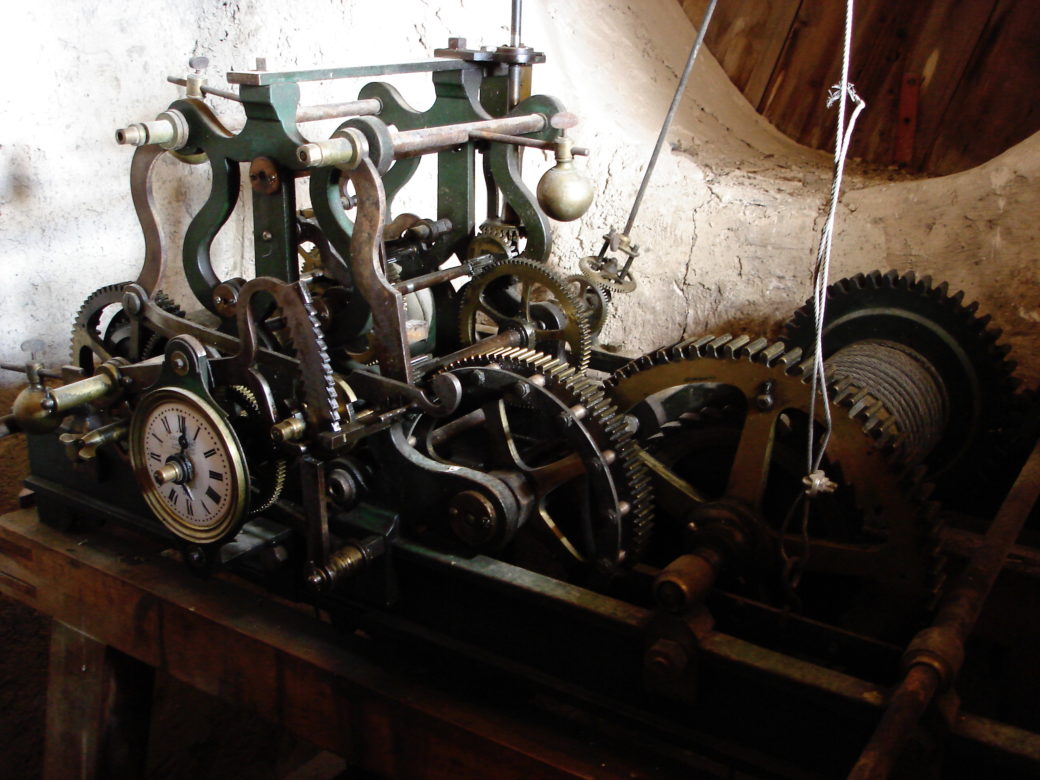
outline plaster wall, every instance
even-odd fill
[[[221,84],[226,70],[250,68],[256,56],[265,56],[271,69],[418,59],[456,34],[490,47],[507,40],[508,0],[397,0],[381,3],[320,0],[290,7],[265,0],[148,1],[132,7],[104,2],[19,4],[7,12],[9,29],[19,31],[0,54],[8,79],[0,120],[0,264],[6,327],[0,337],[0,357],[17,359],[23,338],[43,338],[47,361],[64,361],[70,320],[84,297],[99,286],[134,278],[144,250],[127,191],[130,149],[114,144],[113,129],[154,116],[179,94],[164,76],[184,73],[189,56],[208,55],[210,83]],[[635,353],[703,330],[768,329],[807,297],[819,220],[829,182],[828,156],[794,144],[757,115],[704,50],[633,232],[643,254],[638,263],[640,289],[617,299],[603,340]],[[1028,379],[1040,373],[1029,348],[1040,312],[1040,290],[1035,269],[1036,137],[982,167],[942,179],[890,183],[852,174],[836,238],[835,276],[890,266],[948,278],[982,303],[1006,329]],[[527,1],[523,39],[548,53],[549,63],[536,69],[535,90],[557,95],[583,119],[574,136],[594,153],[584,164],[599,193],[584,220],[558,227],[556,264],[571,272],[582,255],[597,251],[603,232],[623,225],[693,35],[690,23],[672,0]],[[164,162],[156,192],[176,263],[179,236],[208,190],[206,169]],[[242,207],[220,233],[213,253],[218,273],[247,276],[251,251],[248,212]],[[396,208],[427,215],[433,212],[432,170],[406,191]],[[304,84],[303,103],[352,98],[358,84]],[[391,78],[418,108],[432,100],[427,75]],[[533,181],[551,162],[538,153],[528,154],[527,170]],[[308,137],[326,137],[336,121],[306,126]],[[238,107],[216,100],[217,111],[234,124]],[[166,285],[176,297],[191,302],[185,286],[174,280]]]

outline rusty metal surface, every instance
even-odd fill
[[[932,625],[918,634],[903,660],[908,667],[903,679],[892,694],[879,724],[849,776],[849,780],[883,780],[891,774],[907,741],[936,693],[952,683],[963,660],[964,642],[971,633],[1004,563],[1040,493],[1040,445],[1036,446],[981,543],[954,585],[945,597]]]

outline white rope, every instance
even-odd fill
[[[820,468],[830,438],[831,420],[823,357],[822,338],[831,259],[832,239],[845,163],[855,123],[866,104],[849,81],[854,0],[847,0],[841,80],[829,90],[827,106],[838,104],[832,185],[827,217],[822,229],[813,276],[813,297],[815,336],[815,353],[811,378],[811,396],[808,425],[806,490],[803,497],[811,498],[821,492],[831,492],[835,487]],[[802,535],[804,546],[802,566],[809,549],[808,526],[810,501],[804,499],[803,510]],[[818,398],[822,405],[825,427],[818,446],[815,441],[814,425]],[[852,101],[854,107],[846,125],[847,101]],[[794,575],[793,585],[797,583],[800,572]]]

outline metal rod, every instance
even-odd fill
[[[510,45],[515,48],[521,46],[522,36],[521,32],[522,18],[522,0],[512,0],[511,7],[511,18]]]
[[[236,102],[241,102],[241,98],[237,93],[205,85],[202,85],[200,89],[204,95],[211,95]],[[169,83],[184,87],[188,87],[186,79],[170,75],[166,77]]]
[[[353,116],[378,115],[382,109],[382,102],[376,98],[370,98],[339,103],[310,106],[302,106],[297,109],[296,121],[300,123]]]
[[[395,159],[442,151],[467,143],[470,139],[470,132],[483,130],[508,134],[520,134],[541,131],[547,126],[547,118],[541,114],[526,114],[524,115],[425,128],[398,132],[392,136]]]
[[[263,86],[280,83],[358,78],[424,72],[434,72],[473,69],[483,67],[478,63],[454,59],[437,59],[385,65],[373,65],[293,71],[252,71],[228,72],[227,79],[228,83],[249,86]]]
[[[849,776],[849,780],[883,780],[888,777],[913,730],[944,680],[939,670],[946,665],[951,677],[957,673],[965,641],[971,632],[1011,549],[1040,494],[1040,443],[1038,443],[1023,468],[986,533],[982,543],[972,556],[944,600],[931,626],[918,634],[907,651],[909,666],[902,681],[893,693],[876,729]],[[932,638],[928,646],[932,658],[913,653],[915,643]],[[933,641],[937,634],[942,640],[937,647]]]
[[[648,184],[685,89],[691,72],[701,47],[711,18],[718,0],[712,0],[706,10],[685,67],[660,131],[657,141],[630,212],[624,231],[624,235],[629,235],[632,229]]]
[[[411,293],[464,276],[472,276],[475,272],[475,266],[482,266],[486,264],[478,261],[489,261],[493,255],[485,254],[458,266],[440,270],[398,282],[393,285],[403,295]]]
[[[504,143],[541,149],[551,151],[556,150],[556,143],[526,137],[479,130],[474,130],[469,133],[472,139]],[[589,155],[589,149],[585,147],[572,147],[571,151],[573,156],[585,156]]]
[[[302,106],[297,109],[296,121],[300,123],[351,116],[376,115],[382,110],[382,102],[378,99],[373,98],[345,102],[312,106]],[[200,88],[204,95],[211,95],[236,102],[241,103],[241,98],[237,93],[230,91],[204,85]],[[174,76],[168,76],[167,81],[178,86],[187,87],[186,79]]]

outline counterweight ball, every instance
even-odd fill
[[[541,207],[550,218],[563,222],[572,221],[584,215],[591,204],[593,197],[592,185],[584,174],[575,168],[571,151],[572,142],[569,138],[561,136],[556,143],[556,165],[543,175],[537,187],[537,198]]]

